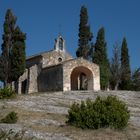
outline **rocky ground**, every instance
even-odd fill
[[[24,137],[30,137],[34,136],[36,139],[49,140],[132,140],[140,140],[140,92],[122,91],[97,92],[87,91],[77,92],[79,91],[72,92],[65,92],[39,93],[27,95],[19,95],[16,99],[8,100],[0,100],[0,118],[4,117],[7,114],[12,111],[17,112],[19,118],[17,124],[0,124],[0,128],[7,131],[11,129],[16,132],[24,133]],[[92,130],[83,130],[79,128],[76,128],[72,126],[69,126],[65,123],[67,119],[68,110],[70,105],[75,102],[79,102],[88,98],[95,100],[97,96],[105,96],[110,95],[116,95],[122,100],[126,102],[129,108],[131,115],[129,122],[129,124],[127,128],[121,131],[117,130],[106,129]]]

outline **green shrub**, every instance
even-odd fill
[[[2,123],[12,123],[10,124],[15,123],[16,123],[18,119],[17,115],[18,114],[13,111],[11,112],[6,116],[2,119],[1,120]]]
[[[108,98],[102,99],[99,97],[98,96],[94,102],[89,99],[86,100],[86,102],[82,101],[81,104],[75,103],[71,106],[69,111],[68,112],[68,119],[67,123],[78,127],[85,128],[96,129],[105,127],[109,127],[117,129],[121,129],[127,126],[128,121],[130,116],[128,109],[126,105],[123,101],[118,100],[115,96],[110,96],[106,97]]]
[[[6,88],[0,89],[0,99],[6,99],[15,98],[16,97],[16,93],[10,88],[8,87],[4,87]]]

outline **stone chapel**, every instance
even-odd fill
[[[99,66],[82,58],[75,58],[73,59],[71,55],[66,51],[66,47],[64,38],[63,38],[60,34],[56,40],[55,38],[55,43],[54,48],[53,50],[46,52],[44,52],[34,55],[31,56],[26,59],[26,69],[23,75],[19,78],[17,87],[17,91],[19,94],[24,93],[22,94],[29,93],[41,92],[52,91],[60,91],[81,90],[92,90],[96,91],[100,90],[100,77]]]

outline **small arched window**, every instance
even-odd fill
[[[62,50],[63,50],[63,39],[61,37],[59,40],[59,49]]]
[[[62,58],[60,56],[58,59],[58,62],[62,62]]]

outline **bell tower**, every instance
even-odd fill
[[[65,52],[65,41],[61,35],[60,34],[56,40],[55,38],[55,44],[54,48],[56,51],[60,51]]]

